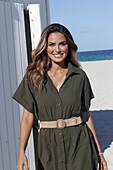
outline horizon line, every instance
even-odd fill
[[[77,52],[89,52],[100,51],[109,50],[113,50],[113,49],[109,48],[110,49],[96,49],[88,50],[84,50],[83,51],[81,50]]]

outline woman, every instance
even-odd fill
[[[31,129],[33,125],[34,113],[40,121],[40,130],[38,134],[38,170],[97,170],[98,161],[99,159],[100,165],[100,169],[107,170],[107,165],[100,148],[96,135],[91,117],[89,111],[90,104],[90,100],[94,97],[90,84],[89,80],[86,74],[80,67],[77,57],[77,47],[69,31],[63,26],[59,24],[52,24],[43,30],[40,41],[37,47],[33,52],[32,59],[33,57],[33,63],[28,66],[26,73],[20,85],[17,90],[13,96],[13,98],[17,101],[24,107],[22,121],[21,121],[20,144],[18,162],[17,166],[18,170],[22,170],[24,165],[28,170],[28,166],[27,159],[25,153],[25,148],[26,148]]]

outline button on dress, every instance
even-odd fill
[[[94,96],[92,90],[89,80],[85,72],[81,69],[77,67],[70,63],[68,63],[68,71],[65,79],[63,83],[58,92],[52,81],[50,77],[46,73],[44,82],[45,84],[45,90],[43,87],[41,91],[36,91],[31,81],[27,80],[26,73],[25,75],[16,91],[12,97],[19,103],[27,110],[32,113],[36,115],[40,121],[55,121],[59,119],[67,119],[71,117],[77,116],[81,116],[83,112],[88,112],[91,103],[91,99],[95,97]],[[37,170],[97,170],[98,161],[97,148],[91,131],[85,122],[78,125],[70,127],[67,127],[63,129],[51,128],[43,128],[39,130],[38,137],[38,161],[37,166],[38,164]]]

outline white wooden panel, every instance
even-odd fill
[[[46,9],[46,4],[45,0],[31,0],[31,4],[39,4],[40,6],[40,14],[41,22],[41,26],[42,30],[50,23],[47,23],[48,19],[47,20],[48,14],[45,12],[47,12]],[[25,6],[25,8],[26,8],[26,7]]]
[[[27,57],[26,42],[25,33],[24,16],[23,12],[23,8],[22,4],[18,5],[19,4],[13,4],[12,12],[13,16],[13,18],[17,18],[12,21],[14,21],[13,23],[14,29],[13,27],[14,33],[14,41],[16,57],[16,65],[17,73],[18,77],[17,75],[18,84],[18,86],[20,82],[25,73],[25,70],[28,64]],[[29,167],[31,167],[31,169],[34,169],[35,163],[32,161],[30,160],[34,160],[34,149],[33,140],[32,131],[29,139],[28,147],[26,149],[26,153],[29,161],[28,164],[29,162]],[[23,110],[23,109],[20,105],[19,110],[20,108],[20,119],[21,121]],[[33,145],[29,145],[30,141],[32,144]],[[29,153],[30,151],[30,155]]]
[[[16,165],[16,159],[15,154],[16,156],[16,151],[14,135],[14,127],[12,111],[11,96],[11,89],[10,82],[9,65],[9,58],[7,42],[7,33],[8,35],[6,28],[6,15],[5,10],[8,10],[5,8],[5,4],[1,2],[0,7],[1,9],[0,10],[2,13],[2,17],[0,18],[1,28],[1,37],[0,35],[1,41],[1,51],[2,55],[3,75],[4,76],[2,82],[3,80],[4,86],[4,90],[5,106],[5,113],[7,126],[7,130],[8,140],[7,140],[9,152],[10,166],[11,169],[14,169]],[[1,134],[2,136],[5,134]]]
[[[50,19],[49,4],[49,0],[6,0],[6,1],[12,2],[15,3],[13,2],[18,3],[22,3],[24,7],[25,10],[29,4],[40,4],[40,11],[41,19],[41,23],[42,31],[49,23],[50,25]],[[5,0],[1,0],[1,1],[5,1]]]
[[[10,80],[11,86],[10,95],[12,95],[13,91],[17,86],[16,74],[15,57],[14,43],[13,26],[13,21],[11,11],[12,7],[11,5],[13,4],[6,2],[5,4],[6,18],[6,22],[7,38],[7,44],[9,59],[9,68]],[[19,138],[20,128],[19,130],[20,126],[20,120],[19,113],[17,116],[17,114],[19,110],[18,111],[18,107],[13,101],[12,104],[12,110],[13,118],[14,130],[14,134],[16,149],[16,153],[15,158],[16,156],[16,163],[17,161],[18,152],[17,152],[19,148]]]
[[[19,27],[19,32],[20,46],[20,51],[21,55],[20,55],[22,63],[23,75],[24,76],[26,68],[28,64],[27,55],[27,51],[26,42],[25,31],[24,16],[23,9],[23,5],[18,5],[18,13],[19,23],[18,21]]]
[[[6,117],[5,104],[4,88],[3,76],[3,72],[2,65],[3,67],[1,48],[1,33],[0,35],[0,106],[1,104],[0,111],[0,132],[1,136],[0,140],[1,146],[3,149],[4,150],[0,153],[2,154],[1,156],[3,161],[3,164],[4,170],[7,169],[11,170],[10,169],[10,165],[9,154],[9,149],[7,141],[8,141],[7,123]],[[0,22],[1,20],[2,13],[1,8],[2,6],[0,2]],[[1,32],[1,26],[0,28],[0,34]],[[7,159],[7,163],[6,165],[6,161]],[[0,166],[1,167],[2,165],[0,164]],[[2,163],[1,161],[0,163],[1,163]]]
[[[11,170],[16,169],[17,160],[19,147],[20,125],[20,122],[23,110],[22,106],[17,107],[19,106],[18,105],[15,101],[11,99],[12,95],[18,86],[20,82],[21,81],[28,63],[27,62],[26,40],[25,36],[24,17],[23,8],[22,4],[14,4],[7,2],[0,2],[0,24],[1,22],[0,31],[0,65],[0,99],[1,108],[0,113],[1,117],[0,122],[0,134],[1,132],[0,146],[3,150],[0,150],[1,155],[0,168],[3,167],[2,169],[7,170],[5,169]],[[34,159],[33,152],[34,154],[33,136],[31,132],[31,135],[29,143],[30,143],[29,147],[27,147],[27,156],[29,160],[29,165],[31,170],[35,169]],[[30,157],[28,156],[30,151]]]
[[[42,26],[41,21],[42,21],[44,20],[41,20],[40,15],[40,5],[36,4],[30,4],[30,6],[29,4],[27,8],[29,11],[30,26],[31,37],[32,45],[32,50],[37,47],[40,38],[41,32],[42,31],[41,28],[41,24]]]
[[[14,42],[15,55],[16,63],[17,77],[17,85],[19,85],[22,78],[23,73],[22,64],[21,57],[20,46],[19,31],[19,19],[18,12],[18,8],[17,4],[13,4],[12,7],[12,11],[13,25]]]
[[[27,9],[29,10],[29,14],[30,24],[31,37],[32,45],[32,50],[35,49],[39,41],[41,33],[41,29],[40,14],[40,5],[38,4],[32,4],[28,5]]]
[[[2,151],[3,153],[2,149],[1,136],[1,131],[0,134],[0,168],[3,170],[4,170],[3,163],[3,157],[1,156],[3,155]],[[0,129],[1,129],[1,128],[0,127]]]
[[[0,115],[1,118],[0,121],[0,170],[7,170],[5,169],[11,170],[16,169],[17,160],[19,148],[20,126],[21,116],[22,118],[23,107],[19,105],[15,101],[11,99],[13,94],[20,83],[24,74],[25,74],[25,70],[28,64],[27,59],[26,40],[25,33],[24,19],[23,6],[22,4],[19,3],[24,2],[24,9],[29,3],[40,3],[40,0],[35,0],[32,2],[32,0],[28,0],[24,1],[20,0],[10,0],[10,2],[6,2],[0,1],[0,106],[1,104]],[[30,170],[35,170],[34,153],[34,149],[33,134],[31,131],[31,134],[26,152],[29,162],[29,164]],[[46,7],[45,6],[45,2],[43,0],[41,3],[41,9]],[[47,26],[47,22],[42,17],[41,20],[44,21],[45,26]],[[38,33],[38,39],[39,41],[39,36],[41,32],[41,26],[40,29]],[[18,3],[20,4],[15,3],[9,3],[11,2],[20,2]],[[45,12],[44,14],[44,18],[45,18],[46,14]],[[40,24],[40,18],[39,20],[38,24],[39,22]],[[37,44],[37,42],[34,43]]]

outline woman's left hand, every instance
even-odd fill
[[[99,158],[100,158],[99,163],[99,170],[108,170],[107,164],[106,160],[105,160],[103,155],[100,155]]]

